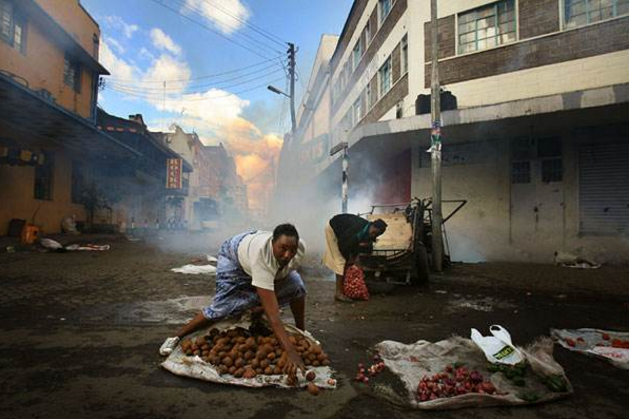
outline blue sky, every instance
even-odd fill
[[[308,78],[321,35],[325,33],[340,34],[353,0],[80,0],[84,7],[99,23],[102,32],[100,60],[113,75],[106,78],[106,88],[100,95],[100,105],[109,113],[123,117],[140,112],[151,129],[167,129],[174,121],[188,131],[195,130],[207,144],[225,143],[236,159],[240,174],[246,179],[249,173],[256,173],[278,154],[283,133],[290,129],[288,100],[261,87],[270,82],[283,90],[288,84],[280,60],[284,61],[286,47],[271,40],[288,41],[298,45],[297,67],[302,79],[297,82],[297,107]],[[221,76],[215,74],[230,72]],[[163,80],[167,80],[165,90]]]

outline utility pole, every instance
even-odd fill
[[[437,0],[431,0],[431,46],[432,50],[431,67],[431,117],[432,121],[431,138],[431,160],[432,182],[432,245],[433,267],[436,272],[442,272],[443,268],[442,218],[441,163],[441,123],[440,100],[440,86],[438,68],[438,35]]]
[[[342,213],[347,213],[348,209],[348,205],[349,187],[348,180],[349,154],[348,150],[349,146],[348,142],[342,142],[334,146],[330,151],[330,156],[333,156],[340,151],[343,151],[342,162]]]
[[[296,64],[295,57],[296,51],[294,43],[288,43],[289,48],[287,52],[289,60],[288,66],[290,78],[290,91],[289,95],[290,101],[291,123],[291,143],[295,137],[296,127],[295,100],[295,70]]]

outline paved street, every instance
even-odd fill
[[[100,242],[113,245],[109,252],[59,253],[0,253],[0,395],[0,416],[4,418],[225,418],[286,418],[413,417],[622,418],[629,407],[626,371],[619,370],[604,362],[555,348],[556,359],[563,365],[576,391],[572,397],[550,404],[524,408],[498,408],[437,412],[417,412],[398,407],[351,382],[357,363],[368,359],[368,348],[386,338],[408,343],[421,339],[435,341],[457,334],[468,336],[470,327],[484,329],[495,322],[506,326],[520,345],[548,333],[550,327],[597,327],[629,331],[629,275],[625,269],[605,267],[597,271],[581,271],[550,266],[498,264],[457,265],[447,275],[435,278],[425,289],[397,288],[386,294],[375,293],[368,303],[345,304],[331,302],[333,285],[318,269],[305,269],[304,276],[308,287],[307,326],[322,342],[337,371],[338,389],[313,397],[304,391],[272,389],[253,390],[225,386],[177,377],[161,369],[157,351],[161,342],[208,300],[214,291],[214,280],[206,277],[175,274],[168,269],[188,263],[197,253],[168,253],[147,244],[100,238]]]

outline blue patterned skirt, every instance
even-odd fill
[[[218,320],[230,317],[238,316],[247,310],[261,305],[256,289],[252,284],[252,278],[242,268],[238,260],[238,248],[243,238],[256,231],[250,231],[235,236],[225,241],[220,248],[218,255],[216,281],[216,293],[211,305],[202,310],[204,317],[210,320]],[[295,271],[291,271],[285,279],[275,282],[275,293],[280,306],[287,306],[294,300],[305,297],[306,291],[304,284],[299,274]]]

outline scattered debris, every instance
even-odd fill
[[[563,252],[555,252],[554,257],[554,263],[561,266],[566,267],[582,269],[599,269],[602,265],[590,260],[569,253]]]
[[[555,341],[565,348],[569,350],[604,359],[621,369],[629,369],[629,333],[587,328],[579,329],[551,329],[551,335]]]
[[[199,265],[190,264],[177,268],[173,268],[170,270],[177,273],[188,274],[194,274],[192,275],[203,274],[216,275],[216,267],[211,265]]]

